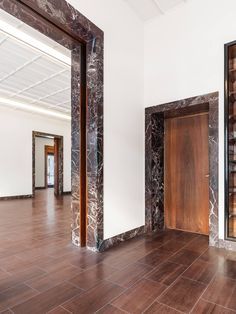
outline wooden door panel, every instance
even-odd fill
[[[209,234],[209,169],[208,136],[208,113],[179,117],[167,119],[165,123],[165,201],[165,222],[167,228],[171,228],[206,234]]]

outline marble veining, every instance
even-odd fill
[[[218,97],[219,99],[218,92],[208,94],[169,103],[146,108],[145,113],[146,128],[145,131],[145,164],[145,200],[146,222],[146,231],[155,231],[164,228],[164,206],[163,202],[164,198],[164,114],[169,113],[174,110],[175,112],[184,108],[197,105],[208,104],[209,106],[209,160],[210,164],[209,171],[209,188],[210,192],[209,199],[209,241],[211,246],[219,246],[218,217]]]

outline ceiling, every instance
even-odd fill
[[[171,9],[180,4],[182,4],[188,0],[125,0],[133,9],[136,13],[143,21],[147,21],[151,19],[162,15],[166,13]]]
[[[55,112],[70,116],[71,106],[71,69],[70,65],[63,62],[23,42],[15,37],[10,36],[6,31],[0,28],[0,106],[7,105],[2,103],[4,99],[14,102],[22,103],[29,106],[29,111],[33,111],[34,107],[39,107],[46,110]],[[0,9],[0,21],[6,22],[11,26],[32,37],[63,55],[70,58],[70,51],[13,17]]]

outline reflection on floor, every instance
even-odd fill
[[[35,200],[0,201],[0,312],[9,313],[33,314],[44,313],[121,313],[236,313],[236,253],[231,253],[220,249],[208,248],[208,237],[174,231],[168,231],[132,240],[101,254],[74,247],[70,243],[70,197],[66,196],[58,200],[54,198],[52,190],[38,192]]]

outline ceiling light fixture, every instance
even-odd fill
[[[67,56],[53,48],[45,44],[29,35],[17,28],[9,24],[4,21],[0,20],[0,31],[6,34],[11,37],[12,37],[21,42],[52,58],[57,60],[68,66],[71,66],[71,58]]]
[[[59,118],[65,120],[71,120],[71,117],[68,115],[54,111],[30,105],[13,100],[0,97],[0,104],[5,105],[3,106],[9,107],[14,109],[18,109],[25,110],[31,112],[40,114],[56,118]]]

